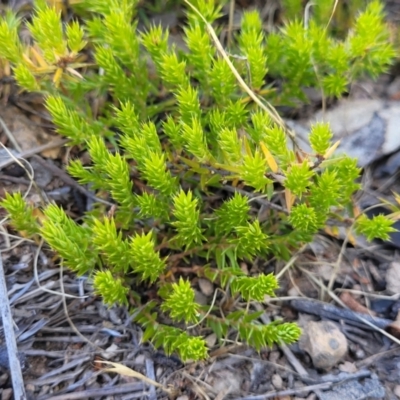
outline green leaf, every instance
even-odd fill
[[[323,123],[317,123],[312,125],[310,134],[309,136],[310,144],[315,153],[319,155],[324,155],[329,148],[331,143],[331,140],[333,135],[330,129],[329,124]]]
[[[308,163],[306,159],[302,164],[295,164],[291,166],[286,175],[286,178],[284,182],[284,186],[290,190],[295,196],[301,197],[303,194],[312,183],[311,179],[314,175],[314,171],[310,169],[310,168]]]
[[[106,270],[108,271],[98,271],[96,272],[93,280],[93,284],[95,292],[103,297],[104,304],[111,306],[117,303],[123,305],[128,306],[128,294],[130,290],[129,287],[125,286],[122,280],[119,278],[116,279],[111,272],[112,271]]]
[[[255,277],[239,277],[232,281],[231,286],[232,293],[239,292],[245,301],[256,301],[263,302],[266,295],[271,297],[275,296],[275,292],[279,287],[276,277],[272,274],[267,275],[261,274]]]
[[[377,215],[370,219],[363,213],[356,221],[355,227],[357,234],[365,235],[368,241],[372,241],[374,239],[379,239],[387,241],[390,240],[390,233],[398,231],[392,226],[396,222],[381,214]]]
[[[194,199],[191,190],[186,193],[181,189],[179,193],[173,198],[174,205],[173,214],[176,220],[170,224],[177,229],[177,234],[175,238],[180,244],[189,247],[195,244],[199,244],[205,239],[202,234],[202,230],[200,226],[200,220],[199,218],[200,214],[198,208],[198,201],[195,197]]]
[[[142,280],[148,280],[151,282],[155,282],[165,270],[166,266],[166,260],[161,258],[159,254],[154,247],[154,242],[152,232],[147,233],[149,234],[140,234],[136,233],[134,237],[131,239],[129,252],[128,254],[132,261],[132,268],[135,273],[139,274]]]
[[[6,192],[5,197],[0,203],[1,207],[4,207],[7,212],[10,216],[12,225],[19,231],[24,231],[28,236],[32,236],[39,233],[39,226],[38,222],[34,216],[34,210],[32,206],[29,206],[23,198],[20,192],[18,192],[11,194]]]
[[[254,188],[256,191],[263,192],[265,191],[268,184],[272,182],[270,179],[265,176],[267,169],[267,164],[266,160],[260,152],[256,150],[254,156],[246,155],[244,156],[242,165],[240,175],[246,184]]]
[[[162,309],[170,314],[171,318],[178,322],[183,320],[186,323],[194,323],[198,321],[199,317],[199,310],[200,306],[195,301],[195,295],[194,291],[191,287],[190,282],[182,279],[182,276],[177,283],[172,284],[172,288],[171,292],[162,304]]]

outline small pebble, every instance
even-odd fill
[[[344,356],[347,352],[347,339],[340,330],[333,322],[327,321],[321,321],[317,322],[309,321],[303,331],[303,333],[299,341],[299,346],[302,350],[307,352],[311,357],[314,367],[328,370],[335,366]]]
[[[114,323],[116,325],[120,325],[122,322],[121,318],[118,316],[117,311],[116,309],[112,308],[110,309],[109,310],[109,317],[112,323]]]
[[[200,278],[198,281],[199,287],[201,291],[204,295],[208,297],[213,295],[214,293],[214,285],[209,280],[204,278]]]
[[[211,333],[213,334],[208,335],[205,339],[208,348],[212,348],[216,344],[217,340],[218,339],[216,334],[215,333]]]
[[[1,375],[0,376],[0,387],[2,387],[6,382],[9,378],[9,374],[7,372]]]
[[[101,353],[101,356],[107,360],[109,360],[114,357],[115,357],[119,348],[115,343],[112,343],[107,349]]]
[[[3,389],[2,396],[1,395],[1,400],[10,400],[12,397],[13,392],[11,388],[6,388],[8,389]]]
[[[35,390],[35,385],[31,384],[27,384],[25,387],[26,391],[29,392],[34,392]]]
[[[398,262],[392,262],[389,267],[386,273],[386,290],[391,294],[395,294],[399,293],[400,289],[400,263]]]
[[[301,295],[300,291],[298,287],[293,286],[293,287],[289,289],[287,293],[288,293],[287,295],[291,297],[296,297],[301,296]]]
[[[353,363],[346,361],[345,362],[339,365],[338,367],[340,371],[350,373],[355,373],[357,370],[357,368],[354,363]]]
[[[360,348],[361,349],[357,349],[355,353],[355,357],[360,360],[365,358],[366,356],[365,351]]]
[[[38,396],[46,395],[50,390],[50,386],[48,385],[44,385],[40,387],[40,392],[39,390]],[[34,392],[35,392],[35,389],[29,391]],[[26,388],[27,390],[28,392],[28,388]]]
[[[400,398],[400,385],[396,385],[394,388],[393,392],[396,396]]]
[[[140,354],[134,359],[136,364],[143,365],[145,364],[145,356],[144,354]]]
[[[281,376],[277,374],[274,374],[272,377],[272,383],[275,388],[275,389],[280,390],[283,388],[283,382]]]
[[[216,393],[223,393],[226,395],[231,393],[231,394],[235,395],[240,392],[240,388],[242,381],[240,374],[226,370],[219,371],[210,377],[211,381],[210,383]]]
[[[271,351],[269,355],[269,361],[275,363],[277,362],[280,357],[280,352],[278,351]]]

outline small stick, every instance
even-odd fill
[[[289,347],[282,343],[279,347],[285,355],[289,362],[295,369],[298,374],[303,381],[310,379],[310,375],[302,365],[297,359]],[[319,398],[323,397],[322,396],[321,392],[321,388],[317,388],[319,387],[313,389],[313,391],[317,396]]]
[[[24,185],[28,186],[31,185],[31,181],[25,178],[16,177],[0,173],[0,180]],[[46,187],[42,185],[37,184],[38,187],[43,190],[47,188]]]
[[[291,306],[298,311],[323,317],[329,319],[336,320],[340,320],[342,319],[349,323],[354,323],[358,326],[363,319],[381,329],[384,329],[393,322],[392,320],[381,318],[359,313],[351,310],[342,309],[335,306],[317,301],[296,299],[291,301]]]
[[[68,143],[69,139],[64,139],[60,138],[52,141],[41,146],[27,150],[22,151],[19,153],[15,154],[15,158],[23,158],[23,159],[31,157],[36,154],[38,154],[44,151],[59,147],[67,143]],[[0,161],[0,170],[15,162],[15,159],[10,157],[3,161]]]
[[[331,381],[330,382],[323,383],[307,386],[300,388],[290,389],[279,391],[275,391],[260,395],[253,396],[249,396],[235,399],[236,400],[261,400],[286,396],[298,395],[305,392],[309,392],[313,391],[330,389],[332,385]]]
[[[2,260],[0,252],[0,305],[2,321],[8,354],[9,366],[11,375],[14,397],[17,400],[27,400],[22,374],[20,362],[18,356],[18,352],[13,324],[13,321],[8,296]]]
[[[132,383],[115,385],[112,387],[105,387],[101,388],[89,389],[79,392],[72,392],[54,396],[50,395],[43,395],[36,400],[82,400],[94,397],[98,398],[99,397],[111,396],[121,394],[129,393],[131,398],[143,398],[147,393],[145,392],[143,383],[139,382],[134,382]]]
[[[97,197],[91,192],[82,186],[76,181],[72,178],[64,171],[55,165],[48,162],[39,156],[37,155],[32,155],[33,159],[39,163],[45,168],[49,170],[56,176],[63,180],[66,184],[72,187],[89,198],[93,199],[104,204],[112,206],[112,203]]]
[[[366,307],[361,304],[348,292],[343,292],[341,293],[340,298],[345,305],[350,309],[354,311],[362,314],[366,314],[372,316],[376,316],[375,312],[370,310]]]
[[[154,381],[156,380],[154,368],[154,363],[152,359],[148,358],[147,357],[145,362],[146,368],[146,374],[148,378]],[[155,386],[151,385],[150,385],[149,394],[148,396],[149,400],[157,400],[157,396]]]
[[[292,351],[285,344],[281,344],[279,347],[285,355],[289,362],[299,375],[301,377],[307,377],[310,375],[308,373],[302,365],[297,359],[294,355]]]
[[[371,376],[371,371],[369,370],[363,369],[354,373],[350,373],[342,372],[336,375],[332,374],[328,374],[321,377],[321,381],[326,382],[337,383],[342,384],[351,380],[360,379],[362,379]]]
[[[379,360],[386,357],[392,357],[398,354],[400,350],[399,346],[394,348],[386,351],[371,355],[370,357],[366,358],[355,363],[356,367],[358,368],[362,368],[367,367],[372,364],[377,362]]]

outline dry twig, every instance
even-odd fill
[[[0,307],[4,333],[7,347],[9,363],[14,395],[14,399],[19,400],[27,400],[21,368],[13,325],[13,321],[8,296],[2,260],[0,252]]]

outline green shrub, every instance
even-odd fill
[[[354,160],[344,156],[333,158],[330,127],[324,124],[315,125],[309,133],[313,154],[304,154],[294,144],[294,134],[287,130],[273,106],[306,99],[302,89],[309,86],[321,89],[325,96],[341,96],[350,82],[364,74],[377,75],[386,69],[394,56],[379,2],[373,1],[356,18],[353,30],[342,41],[332,38],[320,21],[312,18],[306,28],[300,20],[292,19],[277,33],[265,34],[259,14],[253,10],[244,14],[240,29],[227,56],[213,40],[215,34],[210,28],[220,15],[221,6],[213,1],[197,0],[187,6],[187,23],[183,32],[188,51],[182,51],[169,44],[168,32],[155,25],[138,34],[136,24],[136,0],[84,0],[77,6],[84,22],[63,23],[59,13],[42,0],[35,2],[34,17],[26,25],[34,39],[31,46],[23,45],[17,36],[21,21],[9,12],[0,21],[0,59],[10,66],[20,87],[28,91],[42,92],[58,132],[89,153],[92,163],[87,167],[77,158],[68,164],[68,172],[81,183],[108,195],[114,204],[113,213],[100,203],[78,223],[67,216],[63,209],[53,204],[48,205],[40,222],[19,194],[8,195],[1,204],[8,212],[14,227],[31,235],[39,235],[60,255],[60,262],[78,274],[90,274],[96,292],[110,305],[118,303],[128,306],[144,329],[144,339],[164,348],[167,353],[178,352],[182,360],[206,358],[208,349],[203,335],[213,330],[221,341],[236,331],[237,338],[257,348],[275,343],[291,343],[299,337],[300,331],[296,324],[277,321],[265,326],[257,321],[261,313],[253,311],[251,303],[273,295],[279,284],[274,274],[247,275],[239,266],[243,260],[249,263],[260,257],[286,260],[330,221],[339,221],[351,207],[359,171]],[[387,238],[393,221],[381,217],[370,220],[350,215],[351,228],[369,238]],[[191,282],[194,275],[207,278],[216,285],[214,300],[205,305],[197,304]],[[140,287],[157,288],[157,297],[141,304]],[[87,101],[95,96],[107,99],[95,116]],[[280,90],[266,83],[267,79],[281,81]],[[215,193],[221,193],[219,201],[212,200]],[[222,296],[223,306],[215,306]]]

